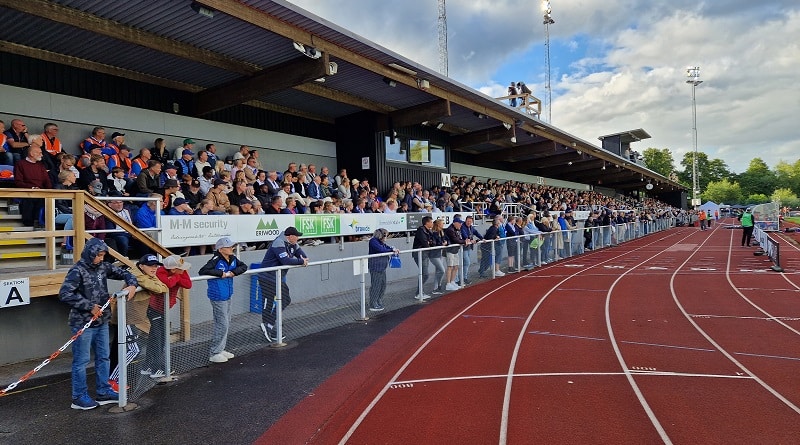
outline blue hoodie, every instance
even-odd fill
[[[264,268],[289,265],[304,265],[304,258],[308,258],[303,250],[296,244],[291,244],[286,237],[285,233],[282,232],[272,243],[270,247],[267,251],[259,267]],[[263,272],[258,274],[260,279],[275,280],[276,272]],[[282,270],[282,281],[285,281],[288,274],[288,270]]]
[[[199,271],[199,275],[212,275],[220,278],[208,280],[207,294],[209,299],[213,301],[225,301],[230,299],[233,294],[234,279],[232,277],[222,278],[224,272],[232,272],[236,277],[247,271],[247,265],[239,260],[235,255],[231,255],[230,259],[226,260],[224,256],[217,251],[215,251],[211,258]]]
[[[110,263],[104,261],[93,265],[94,260],[101,251],[108,251],[108,246],[101,239],[93,238],[88,240],[81,254],[81,259],[69,270],[59,292],[59,299],[70,306],[69,323],[70,327],[77,328],[83,327],[92,317],[91,310],[95,304],[102,306],[110,297],[107,280],[108,278],[124,281],[126,286],[139,286],[133,274]],[[108,322],[111,316],[110,306],[103,313],[91,326],[96,327]]]

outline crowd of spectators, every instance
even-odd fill
[[[155,213],[160,212],[167,215],[340,213],[459,212],[473,211],[491,216],[502,214],[507,204],[516,204],[523,215],[534,214],[537,219],[553,217],[568,210],[596,210],[613,218],[656,218],[673,209],[652,199],[641,200],[624,196],[610,197],[594,191],[569,189],[510,180],[482,179],[464,176],[451,178],[452,187],[425,187],[417,181],[396,182],[387,190],[379,190],[365,178],[351,178],[343,167],[333,176],[327,166],[290,162],[283,172],[260,157],[258,150],[243,145],[233,155],[223,158],[213,143],[200,148],[191,138],[184,139],[179,147],[170,150],[164,138],[155,138],[152,147],[133,150],[125,145],[125,133],[113,132],[107,141],[105,127],[94,127],[89,135],[72,150],[64,146],[58,137],[58,125],[45,123],[41,134],[30,134],[22,119],[14,119],[0,141],[0,164],[14,164],[15,186],[25,188],[82,189],[96,196],[120,197],[122,208],[113,210],[119,214],[125,208],[124,217],[140,228],[155,227]],[[37,224],[43,201],[28,199],[21,206],[23,223],[30,226]],[[87,228],[111,228],[98,210],[87,207],[84,211]],[[68,201],[60,201],[57,206],[57,222],[69,225],[72,212]],[[157,197],[160,204],[147,203],[140,206],[124,202],[125,197]],[[0,120],[0,130],[6,127]]]

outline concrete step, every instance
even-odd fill
[[[45,238],[33,238],[31,239],[18,239],[0,240],[0,246],[10,246],[27,245],[31,246],[32,245],[43,245],[47,242]]]

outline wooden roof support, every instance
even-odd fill
[[[246,102],[274,92],[284,90],[320,78],[324,78],[329,72],[329,58],[326,53],[321,58],[315,59],[300,57],[263,70],[251,76],[239,79],[195,94],[195,115],[200,116]]]
[[[90,31],[97,34],[189,60],[202,62],[207,65],[242,74],[249,75],[258,71],[259,67],[217,53],[153,34],[145,31],[91,14],[44,0],[0,0],[0,6],[59,23]]]
[[[511,129],[507,129],[503,126],[499,126],[483,130],[450,137],[450,148],[454,150],[458,150],[485,143],[491,143],[498,140],[511,138],[513,134]]]
[[[513,162],[521,162],[533,158],[537,158],[542,155],[555,153],[556,145],[553,141],[546,140],[530,144],[517,146],[487,153],[489,155],[495,160]]]
[[[443,117],[447,117],[451,115],[450,102],[445,99],[438,99],[433,101],[410,107],[393,111],[388,114],[395,129],[408,126],[420,125],[423,122],[427,121],[433,124],[437,122]]]

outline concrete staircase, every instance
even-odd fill
[[[16,269],[28,269],[41,267],[46,257],[45,242],[44,238],[32,238],[28,239],[0,240],[0,260],[3,270]],[[0,232],[33,232],[35,228],[23,226],[20,214],[9,214],[9,208],[10,200],[0,200]]]

